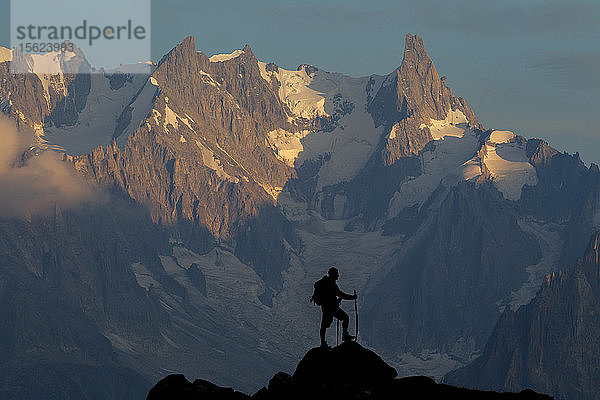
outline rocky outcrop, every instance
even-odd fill
[[[150,390],[146,400],[180,399],[187,400],[207,399],[218,400],[250,399],[261,400],[289,399],[291,400],[312,398],[319,399],[354,399],[409,398],[480,399],[552,399],[547,396],[538,394],[528,390],[520,393],[497,393],[463,389],[436,383],[428,377],[414,377],[395,379],[397,375],[396,371],[382,360],[377,354],[351,341],[331,349],[316,348],[309,351],[299,363],[293,376],[283,372],[277,373],[270,381],[268,387],[264,387],[251,397],[230,388],[222,388],[199,378],[191,383],[182,375],[170,375],[159,382]]]
[[[531,139],[527,141],[526,148],[527,156],[531,164],[539,170],[544,168],[550,164],[553,156],[558,155],[558,151],[552,148],[548,143],[543,140],[539,139]]]
[[[519,390],[523,388],[530,388],[562,398],[581,400],[595,399],[600,391],[598,379],[600,372],[600,340],[598,334],[600,327],[600,233],[596,233],[591,239],[584,257],[580,259],[571,267],[562,272],[548,276],[537,295],[531,303],[516,310],[506,310],[499,320],[481,356],[469,365],[450,374],[445,378],[449,383],[495,390]]]

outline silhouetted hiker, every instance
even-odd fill
[[[336,282],[339,277],[339,272],[334,266],[328,270],[328,274],[315,283],[315,290],[311,300],[322,307],[322,318],[320,330],[321,347],[328,347],[325,338],[327,328],[329,328],[332,322],[334,317],[342,321],[343,333],[342,340],[347,342],[356,338],[348,333],[349,315],[338,306],[342,299],[348,300],[352,300],[356,299],[356,295],[352,295],[342,292],[339,288]]]

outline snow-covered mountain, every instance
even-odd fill
[[[544,141],[501,130],[485,130],[463,98],[456,97],[438,74],[420,37],[407,34],[401,66],[386,76],[350,77],[305,64],[292,71],[256,59],[250,47],[209,57],[197,50],[193,38],[186,38],[156,65],[140,64],[98,74],[84,74],[87,64],[81,53],[45,55],[59,68],[55,75],[11,74],[10,62],[38,62],[37,58],[3,50],[0,54],[0,105],[23,129],[36,131],[36,147],[65,151],[64,161],[93,185],[104,187],[110,198],[102,204],[55,210],[54,216],[1,220],[0,255],[9,261],[0,271],[0,286],[1,309],[16,321],[0,329],[0,336],[28,338],[33,345],[10,341],[0,356],[35,391],[34,376],[57,359],[73,383],[85,379],[76,366],[87,365],[113,382],[114,394],[123,390],[122,377],[133,375],[140,388],[170,372],[182,372],[249,391],[279,370],[290,370],[304,353],[317,342],[320,311],[308,302],[314,282],[333,264],[340,268],[342,290],[357,289],[361,314],[360,340],[386,357],[402,375],[420,373],[438,378],[478,356],[503,310],[529,303],[545,277],[579,256],[593,230],[600,224],[600,173],[595,165],[585,166],[576,155],[561,154]],[[38,294],[31,306],[20,300],[19,284]],[[29,326],[45,327],[54,323],[61,327],[42,336],[33,335]],[[17,393],[12,378],[1,384],[5,393]],[[56,298],[56,307],[46,307],[41,298]]]
[[[91,73],[91,67],[80,50],[48,52],[42,55],[34,54],[23,54],[16,48],[11,50],[3,48],[0,52],[0,62],[10,61],[24,66],[13,66],[13,70],[24,73],[13,74],[6,63],[3,71],[2,106],[3,111],[34,130],[37,138],[37,145],[40,149],[49,148],[71,154],[87,154],[100,145],[110,143],[117,126],[117,119],[125,107],[146,81],[154,68],[151,63],[140,63],[133,65],[123,65],[113,70]]]

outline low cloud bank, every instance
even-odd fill
[[[19,162],[21,156],[30,143],[30,138],[16,130],[13,122],[1,117],[0,122],[0,216],[6,217],[17,216],[27,216],[52,212],[56,206],[63,207],[70,207],[88,201],[93,201],[99,194],[66,164],[59,160],[59,155],[51,151],[45,151],[40,155],[29,158],[25,163]]]

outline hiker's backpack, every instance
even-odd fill
[[[327,288],[328,283],[327,281],[328,277],[324,276],[323,278],[314,283],[314,291],[310,301],[315,303],[315,305],[322,305],[325,299]]]

